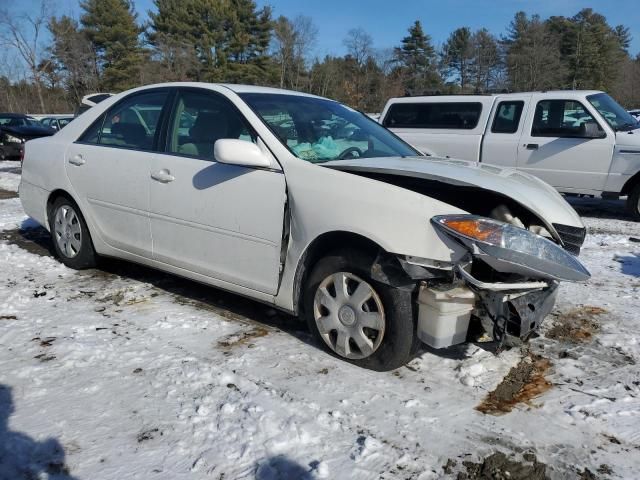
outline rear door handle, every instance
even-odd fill
[[[529,150],[537,150],[539,147],[539,145],[537,144],[526,144],[526,148]]]
[[[169,170],[165,169],[155,172],[151,173],[151,178],[162,183],[167,183],[171,182],[175,180],[175,177],[171,175]]]
[[[70,164],[72,164],[78,166],[84,165],[86,161],[83,158],[81,154],[78,154],[68,160]]]

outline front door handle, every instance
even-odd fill
[[[526,148],[529,150],[537,150],[539,147],[539,145],[537,144],[526,144]]]
[[[69,159],[69,163],[74,165],[79,166],[84,165],[86,161],[83,158],[81,154],[78,154],[73,157]]]
[[[151,178],[162,183],[167,183],[171,182],[175,180],[175,177],[171,175],[169,170],[165,169],[155,172],[151,173]]]

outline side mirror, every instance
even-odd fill
[[[606,137],[606,133],[601,129],[597,123],[593,122],[585,122],[580,125],[581,135],[582,137],[591,139],[604,138]]]
[[[249,167],[267,168],[271,167],[271,160],[262,152],[258,146],[248,141],[235,139],[220,139],[215,142],[214,147],[214,156],[216,160],[221,163],[240,166]]]

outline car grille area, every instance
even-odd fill
[[[574,255],[578,256],[585,239],[586,233],[586,228],[583,228],[554,223],[553,225],[560,237],[566,250]]]

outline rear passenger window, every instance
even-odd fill
[[[496,112],[491,131],[494,133],[504,133],[511,134],[517,132],[524,105],[524,101],[505,101],[499,103]]]
[[[580,138],[585,136],[586,124],[593,123],[597,125],[600,132],[602,129],[595,119],[583,106],[580,102],[569,100],[544,100],[537,103],[532,128],[531,136],[550,137],[573,137]]]
[[[169,134],[169,152],[196,157],[209,160],[214,160],[214,146],[216,141],[220,139],[239,139],[255,143],[256,137],[242,116],[228,100],[222,96],[211,93],[190,92],[186,91],[179,94]]]
[[[129,99],[126,99],[107,112],[99,134],[98,144],[140,150],[153,150],[161,114],[168,92],[162,91],[135,95]]]
[[[477,102],[458,102],[454,103],[398,103],[391,105],[382,124],[390,128],[420,128],[443,129],[472,129],[477,126],[482,110],[482,104]]]

